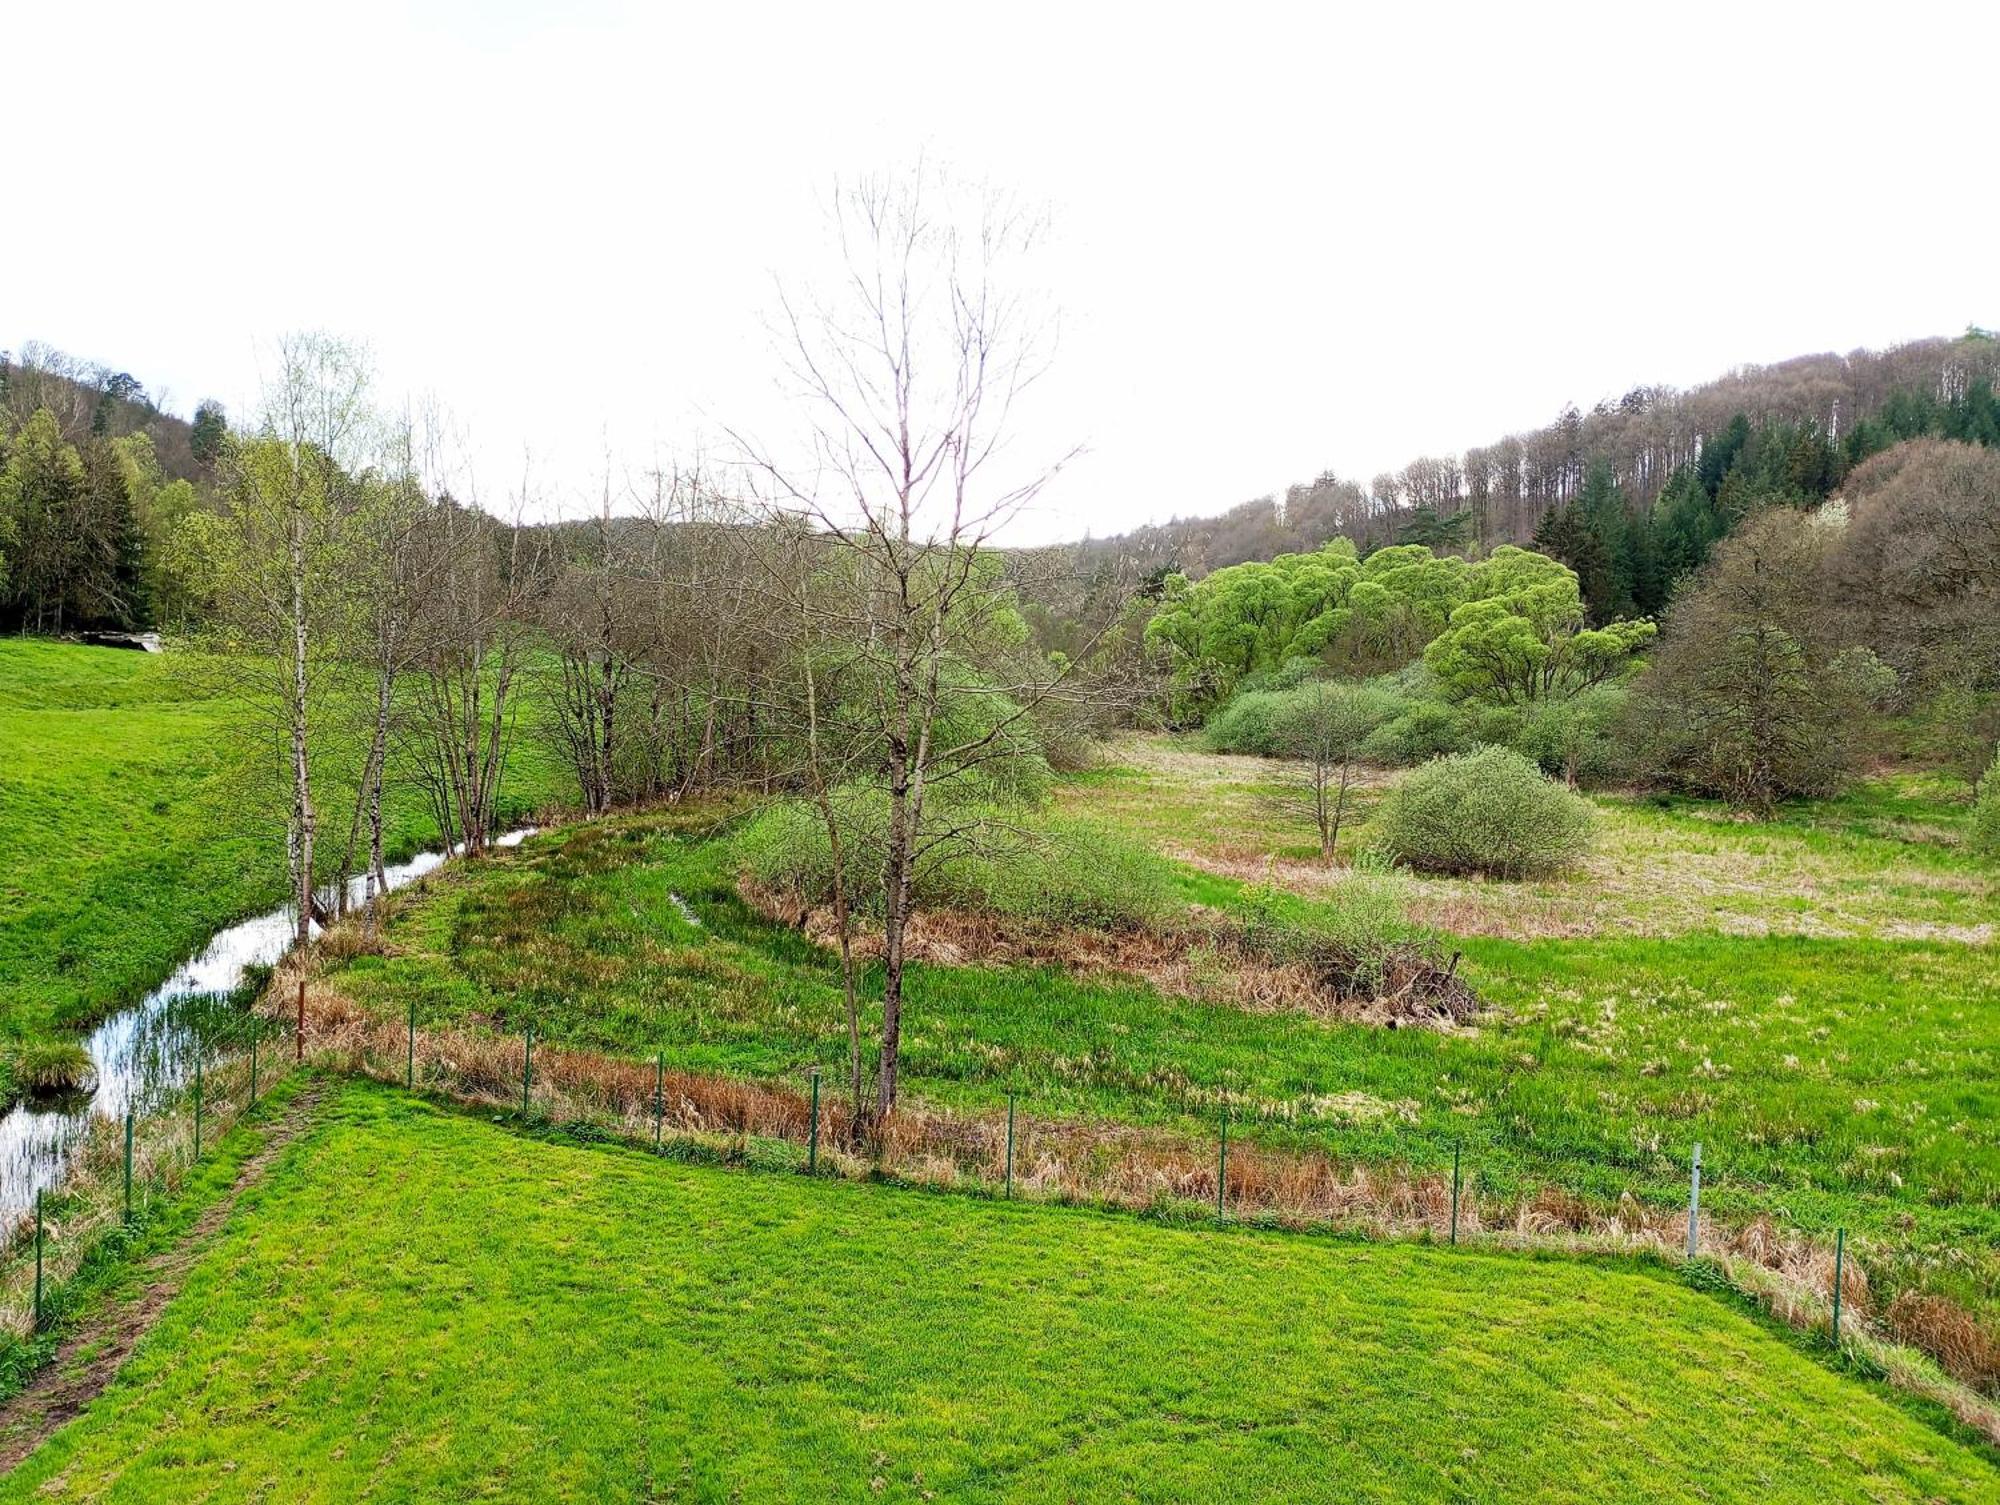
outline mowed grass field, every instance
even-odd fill
[[[8,1043],[80,1027],[156,985],[221,927],[281,903],[285,895],[282,791],[261,802],[275,759],[259,757],[249,708],[216,692],[216,677],[182,654],[156,655],[19,638],[0,640],[0,1073]],[[402,786],[389,801],[390,847],[401,858],[437,839],[418,792]],[[508,796],[511,814],[563,797],[559,782],[539,758],[522,757]],[[329,835],[344,842],[348,809],[329,811]]]
[[[2000,1478],[1989,1453],[1949,1437],[1880,1388],[1840,1375],[1735,1306],[1642,1268],[1405,1246],[1376,1247],[1242,1229],[1190,1231],[1112,1215],[674,1163],[634,1151],[535,1139],[368,1084],[347,1084],[241,1205],[111,1389],[0,1484],[0,1500],[1069,1500],[1995,1500]]]
[[[1461,939],[1467,968],[1489,1006],[1472,1031],[1402,1030],[1165,995],[1141,980],[1044,968],[917,965],[910,974],[905,1080],[920,1097],[949,1107],[997,1109],[1011,1090],[1030,1114],[1164,1125],[1210,1136],[1225,1102],[1239,1138],[1448,1173],[1455,1147],[1476,1187],[1509,1196],[1551,1185],[1610,1201],[1627,1192],[1667,1207],[1685,1204],[1688,1152],[1703,1143],[1706,1205],[1745,1219],[1759,1212],[1822,1232],[1847,1226],[1886,1297],[1911,1280],[1991,1314],[2000,1301],[2000,989],[1990,948],[1942,942],[1692,934],[1675,938]],[[847,1047],[837,967],[828,952],[754,912],[738,897],[726,812],[681,808],[551,832],[485,864],[445,871],[401,905],[388,930],[388,954],[346,960],[331,981],[350,996],[397,1017],[414,1004],[420,1022],[464,1022],[648,1057],[663,1049],[675,1066],[800,1082],[814,1063],[840,1081]],[[1224,906],[1242,881],[1190,869],[1188,893]]]

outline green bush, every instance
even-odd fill
[[[1210,720],[1205,737],[1212,750],[1269,757],[1296,756],[1314,741],[1313,724],[1324,712],[1328,685],[1345,697],[1360,697],[1369,721],[1383,721],[1401,712],[1409,698],[1391,677],[1362,680],[1312,677],[1280,688],[1251,688],[1240,692]]]
[[[1488,747],[1435,760],[1411,772],[1385,799],[1376,817],[1377,840],[1388,855],[1419,870],[1446,873],[1484,873],[1506,877],[1534,876],[1559,871],[1577,861],[1589,848],[1594,813],[1587,801],[1543,776],[1533,761],[1507,748]]]
[[[992,803],[952,797],[927,801],[925,844],[912,886],[918,907],[981,911],[1066,925],[1111,928],[1147,926],[1162,917],[1173,903],[1170,865],[1147,849],[1079,822],[1055,819]],[[834,866],[825,823],[816,806],[790,801],[762,813],[737,837],[737,856],[747,876],[764,887],[798,896],[811,907],[829,904],[833,896]],[[886,851],[887,800],[879,791],[841,790],[835,798],[848,900],[857,912],[879,918],[885,911],[882,877]]]
[[[1100,929],[1141,928],[1159,922],[1174,905],[1171,867],[1167,861],[1146,848],[1078,820],[1048,820],[997,849],[962,860],[966,876],[960,887],[970,890],[978,906],[1000,913],[1054,924]]]
[[[1441,701],[1421,700],[1413,703],[1407,711],[1387,722],[1367,739],[1362,752],[1372,761],[1395,766],[1411,766],[1467,748],[1471,741],[1457,709]]]
[[[1249,691],[1237,695],[1212,718],[1205,732],[1207,743],[1214,751],[1275,757],[1281,751],[1294,695],[1292,691]]]
[[[1624,715],[1629,692],[1620,684],[1592,688],[1568,699],[1539,702],[1528,708],[1510,745],[1535,760],[1544,772],[1572,784],[1595,784],[1624,772],[1625,757],[1613,733]]]
[[[2000,857],[2000,753],[1996,753],[1994,760],[1980,783],[1975,803],[1971,840],[1974,849],[1989,856]]]

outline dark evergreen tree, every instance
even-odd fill
[[[1571,564],[1577,570],[1591,621],[1598,626],[1634,613],[1633,588],[1635,572],[1635,554],[1624,497],[1608,461],[1600,458],[1591,462],[1579,502],[1583,525],[1590,536],[1580,562]]]
[[[1463,550],[1470,540],[1474,515],[1467,510],[1442,517],[1433,506],[1419,505],[1398,531],[1396,542],[1400,544],[1420,544],[1440,553]]]
[[[1535,549],[1561,561],[1577,574],[1587,610],[1594,623],[1610,619],[1601,614],[1601,603],[1607,603],[1616,593],[1614,564],[1604,538],[1592,522],[1581,495],[1545,514],[1534,536]]]
[[[1744,449],[1751,436],[1751,426],[1747,415],[1739,412],[1730,421],[1723,431],[1703,446],[1699,462],[1699,480],[1710,496],[1717,495],[1724,479]]]
[[[204,466],[212,466],[219,455],[227,435],[226,417],[222,404],[212,399],[206,399],[198,405],[191,427],[189,443],[194,458]]]

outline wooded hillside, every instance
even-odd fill
[[[1740,462],[1737,489],[1788,487],[1804,495],[1824,496],[1854,464],[1902,439],[1931,435],[2000,443],[2000,410],[1992,391],[2000,370],[2000,338],[1975,328],[1959,338],[1922,340],[1880,351],[1808,355],[1768,366],[1746,366],[1692,390],[1644,385],[1584,412],[1570,406],[1545,427],[1451,455],[1423,457],[1364,482],[1330,472],[1210,517],[1179,519],[1079,545],[1091,562],[1140,576],[1172,569],[1195,577],[1235,563],[1316,549],[1332,537],[1350,537],[1363,551],[1392,542],[1493,545],[1533,541],[1551,514],[1584,498],[1596,465],[1631,517],[1646,517],[1677,500],[1668,493],[1676,476],[1691,472],[1713,499]]]

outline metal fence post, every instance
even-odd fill
[[[249,1096],[248,1106],[254,1106],[257,1099],[258,1089],[259,1039],[254,1024],[251,1035],[251,1062]]]
[[[1011,1199],[1013,1190],[1015,1143],[1015,1094],[1010,1091],[1007,1096],[1007,1115],[1005,1177],[1005,1197]]]
[[[1832,1312],[1831,1331],[1835,1346],[1839,1345],[1844,1258],[1844,1228],[1837,1230],[1836,1258],[1832,1296]]]
[[[820,1105],[821,1071],[816,1065],[811,1071],[811,1118],[809,1132],[808,1161],[808,1174],[815,1174],[820,1127]]]
[[[1698,1223],[1701,1170],[1701,1145],[1697,1142],[1693,1145],[1686,1250],[1689,1258],[1696,1257],[1698,1246]]]
[[[202,1138],[203,1072],[202,1045],[198,1038],[194,1064],[195,1068],[193,1098],[193,1157],[198,1160],[201,1153]]]
[[[129,1105],[124,1126],[124,1211],[126,1224],[130,1223],[132,1216],[132,1206],[135,1112]]]
[[[1450,1243],[1454,1246],[1458,1241],[1458,1233],[1461,1179],[1460,1174],[1460,1162],[1461,1146],[1455,1142],[1454,1148],[1451,1208]]]
[[[38,1188],[36,1193],[35,1212],[35,1274],[33,1320],[33,1328],[39,1332],[42,1325],[43,1313],[43,1257],[44,1239],[43,1216],[43,1191]]]
[[[416,1006],[413,998],[409,1006],[406,1057],[406,1090],[413,1090],[414,1082],[414,1046]]]
[[[526,1028],[524,1042],[524,1056],[522,1084],[522,1113],[525,1117],[529,1110],[532,1060],[532,1050],[534,1034],[532,1022]]]
[[[663,1134],[663,1110],[664,1050],[659,1053],[656,1062],[655,1106],[655,1151],[661,1150]]]
[[[1226,1203],[1229,1117],[1225,1106],[1221,1119],[1221,1126],[1216,1203],[1218,1220],[1226,1217]]]
[[[297,987],[297,1011],[295,1031],[295,1063],[302,1063],[305,1034],[305,1013],[306,985],[305,978],[300,976]]]

